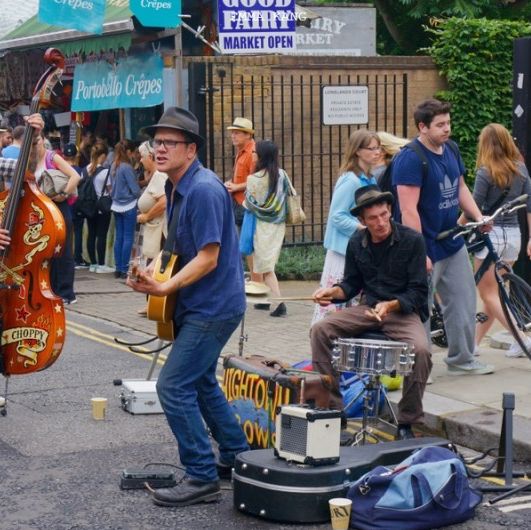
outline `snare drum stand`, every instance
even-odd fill
[[[367,382],[363,379],[363,373],[358,373],[362,382],[365,387],[343,408],[346,410],[364,394],[363,403],[362,428],[355,436],[352,446],[361,445],[365,445],[368,436],[377,442],[383,441],[368,427],[369,419],[369,412],[375,412],[374,417],[383,421],[379,416],[380,408],[380,393],[383,392],[385,403],[389,409],[391,415],[395,426],[398,425],[398,421],[384,388],[382,391],[382,384],[380,380],[380,374],[368,374],[369,378]],[[373,403],[370,402],[371,396],[374,397]]]

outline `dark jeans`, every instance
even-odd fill
[[[74,259],[75,263],[81,263],[84,261],[83,256],[83,230],[85,218],[74,214],[71,207],[70,208],[72,218],[74,238]]]
[[[87,249],[90,259],[90,263],[94,265],[96,264],[101,265],[105,265],[106,245],[107,237],[111,216],[111,212],[106,213],[97,213],[94,217],[87,219],[88,230],[87,243]]]
[[[206,428],[207,426],[219,446],[220,460],[225,463],[233,465],[236,454],[248,450],[247,440],[216,378],[216,370],[219,356],[223,348],[242,319],[242,315],[227,320],[214,321],[188,320],[181,325],[157,381],[157,392],[169,425],[177,440],[181,464],[185,466],[187,475],[194,479],[208,482],[217,480],[216,460]]]
[[[127,273],[129,266],[129,262],[133,245],[136,224],[137,210],[136,206],[124,212],[114,212],[115,224],[115,231],[114,254],[116,271],[124,273]]]
[[[51,258],[50,278],[52,291],[57,295],[67,301],[75,299],[74,288],[74,275],[75,267],[72,250],[72,244],[73,226],[70,208],[66,201],[55,203],[63,215],[65,226],[66,237],[61,256]]]
[[[339,387],[338,375],[331,364],[333,343],[334,338],[353,338],[367,330],[380,330],[393,341],[404,342],[414,346],[415,360],[413,372],[404,378],[402,397],[398,406],[398,422],[406,424],[421,423],[423,419],[422,399],[428,377],[432,367],[431,355],[425,330],[418,315],[414,313],[406,314],[397,312],[389,313],[380,323],[366,316],[364,312],[370,308],[365,305],[358,305],[329,314],[312,326],[311,333],[312,362],[315,369],[324,374],[334,376],[336,382],[332,391],[330,403],[331,408],[343,410],[343,402]]]

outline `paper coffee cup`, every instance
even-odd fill
[[[329,505],[331,517],[332,529],[335,530],[348,530],[349,528],[352,500],[345,498],[333,498],[329,500]]]
[[[92,408],[92,415],[93,419],[98,420],[104,420],[106,412],[107,404],[107,398],[97,397],[91,398]]]

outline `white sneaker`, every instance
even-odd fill
[[[5,405],[6,401],[4,397],[0,396],[0,407],[4,407]]]
[[[96,264],[91,264],[89,267],[89,272],[95,273],[96,271],[97,273],[98,265]]]
[[[505,356],[509,358],[517,358],[524,357],[525,355],[521,347],[518,342],[515,341],[511,346],[505,353]],[[526,338],[526,345],[527,349],[531,349],[531,338]]]
[[[115,268],[104,265],[98,265],[97,270],[96,268],[96,273],[111,273],[115,272]]]
[[[477,357],[480,356],[480,351],[478,345],[475,345],[473,353],[473,356]]]

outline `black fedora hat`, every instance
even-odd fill
[[[191,137],[199,150],[204,143],[204,139],[199,133],[199,124],[195,115],[188,110],[177,107],[169,107],[160,118],[157,124],[143,128],[142,132],[152,137],[153,137],[157,129],[164,128],[174,129],[182,132]]]
[[[391,205],[394,203],[394,195],[390,192],[382,192],[377,185],[367,185],[356,190],[355,197],[356,206],[349,211],[354,216],[358,216],[363,208],[371,206],[377,203],[386,202]]]

